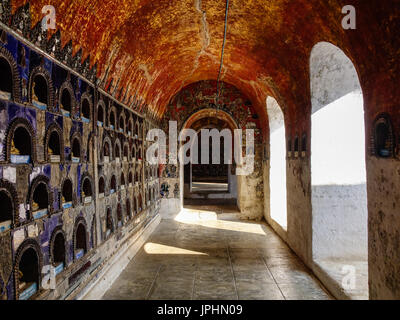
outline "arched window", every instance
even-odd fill
[[[82,200],[84,204],[87,204],[91,202],[92,200],[92,185],[90,180],[89,177],[85,177],[83,181],[82,194]]]
[[[66,265],[66,243],[64,234],[61,229],[62,228],[56,228],[52,235],[50,249],[51,259],[52,264],[55,269],[55,273],[56,275],[62,272]]]
[[[112,194],[117,191],[117,187],[115,174],[114,176],[113,174],[111,179],[110,186],[110,194]]]
[[[269,122],[269,127],[270,131],[269,142],[270,170],[269,175],[270,203],[269,218],[278,223],[283,229],[287,229],[287,215],[286,166],[286,153],[285,146],[286,132],[283,112],[277,101],[272,97],[268,97],[266,103]],[[288,147],[288,156],[291,151],[291,142],[289,138]]]
[[[310,61],[311,125],[311,144],[309,148],[311,156],[311,200],[312,216],[308,227],[311,232],[313,262],[326,273],[339,269],[344,265],[368,265],[368,211],[366,162],[365,147],[365,123],[363,93],[356,68],[351,60],[341,49],[330,43],[322,42],[315,45],[311,52]],[[357,288],[368,288],[368,276],[357,278]],[[337,280],[338,291],[342,285],[341,280]]]
[[[100,198],[104,197],[105,189],[105,182],[103,177],[100,177],[99,180],[98,189],[99,187],[99,198]]]
[[[82,113],[82,121],[88,123],[90,122],[91,116],[90,117],[91,112],[91,108],[89,98],[86,97],[82,99],[81,111]]]
[[[11,100],[12,98],[13,86],[13,75],[11,66],[7,60],[3,57],[0,56],[0,74],[2,75],[0,78],[0,98],[7,100]]]
[[[77,137],[73,139],[72,147],[72,151],[71,158],[72,162],[77,163],[81,162],[80,161],[81,153],[80,141]]]
[[[66,179],[64,182],[62,189],[62,207],[65,209],[72,207],[73,195],[73,187],[72,183],[70,179]]]
[[[75,247],[74,256],[75,260],[78,260],[86,254],[87,250],[87,237],[85,224],[82,222],[78,222],[75,233]]]
[[[33,79],[31,96],[32,98],[32,104],[41,109],[46,109],[46,108],[48,104],[48,85],[47,81],[43,75],[39,74],[36,74]]]

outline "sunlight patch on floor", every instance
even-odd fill
[[[147,254],[164,254],[185,255],[207,255],[206,253],[190,250],[184,249],[177,247],[165,245],[149,242],[144,245],[144,249]]]

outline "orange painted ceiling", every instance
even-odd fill
[[[265,119],[265,100],[267,95],[272,95],[279,101],[285,112],[289,111],[295,117],[307,111],[310,107],[308,69],[311,49],[318,41],[329,41],[341,48],[354,61],[362,82],[367,80],[368,74],[391,70],[398,72],[400,1],[393,0],[230,0],[227,33],[222,80],[236,86],[250,98],[261,117]],[[29,1],[33,26],[44,17],[41,10],[44,5],[51,4],[56,8],[57,26],[61,31],[63,46],[71,39],[76,53],[82,47],[83,59],[90,54],[92,63],[98,63],[98,76],[107,83],[113,78],[114,85],[118,81],[119,88],[129,88],[129,94],[138,94],[147,104],[151,113],[158,117],[162,116],[169,101],[183,87],[198,80],[217,79],[219,70],[223,38],[226,0],[219,0],[12,0],[13,12]],[[353,4],[357,10],[357,30],[343,30],[341,23],[343,17],[342,6]]]

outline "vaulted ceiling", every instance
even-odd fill
[[[221,80],[232,84],[249,96],[261,118],[265,118],[265,100],[268,94],[274,96],[285,111],[295,117],[300,113],[309,112],[309,57],[313,46],[320,41],[329,41],[341,48],[354,61],[363,85],[368,79],[368,74],[386,71],[398,72],[399,45],[398,34],[394,30],[399,31],[400,6],[398,1],[362,0],[230,0],[224,59]],[[71,39],[76,52],[82,47],[84,60],[90,53],[92,64],[98,63],[98,77],[104,80],[105,88],[113,78],[113,84],[141,97],[155,116],[162,117],[168,103],[181,88],[195,81],[210,79],[217,79],[220,66],[221,52],[223,41],[226,0],[53,0],[49,3],[56,8],[57,27],[61,32],[63,46]],[[48,0],[12,0],[13,11],[29,1],[33,26],[43,18],[42,7],[49,4]],[[353,4],[357,10],[357,30],[344,30],[341,25],[342,17],[342,6]]]

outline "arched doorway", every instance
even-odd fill
[[[183,190],[184,204],[224,204],[237,205],[237,177],[233,169],[233,146],[234,130],[237,126],[233,119],[224,111],[217,111],[214,109],[203,109],[190,117],[183,126],[183,129],[189,129],[196,133],[197,141],[192,146],[197,149],[197,158],[183,166],[183,176],[184,186]],[[219,135],[214,142],[212,136],[214,132]],[[207,140],[208,137],[208,146],[201,145]],[[218,146],[213,150],[214,143]]]
[[[333,278],[341,286],[346,271],[355,273],[356,280],[353,287],[343,288],[350,295],[364,295],[368,290],[368,244],[367,229],[368,221],[365,152],[365,132],[363,98],[361,87],[355,67],[348,57],[337,47],[329,43],[324,42],[316,45],[312,51],[310,60],[312,105],[311,154],[312,212],[312,243],[313,259],[316,264]]]

